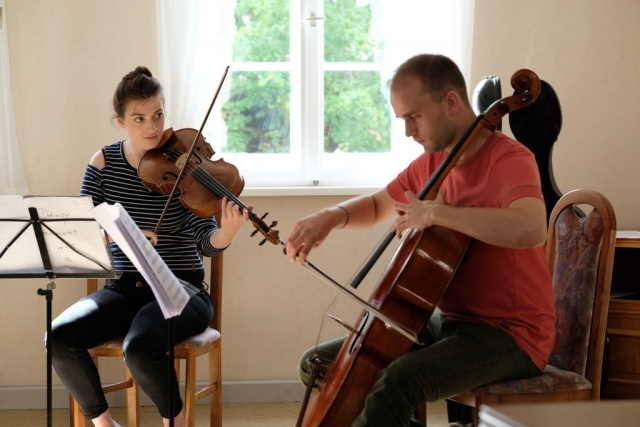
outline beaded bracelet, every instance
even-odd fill
[[[336,207],[342,209],[346,214],[346,220],[344,224],[340,227],[337,229],[342,229],[346,227],[349,222],[350,218],[350,214],[347,208],[341,205],[336,205]]]

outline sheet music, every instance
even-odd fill
[[[189,296],[182,286],[179,281],[159,255],[123,207],[118,202],[114,205],[103,203],[91,209],[91,213],[124,252],[149,284],[155,296],[166,319],[179,315],[187,304]]]
[[[93,206],[91,198],[87,196],[80,197],[68,196],[0,196],[0,273],[5,276],[24,277],[28,275],[37,275],[45,273],[34,230],[28,208],[36,208],[39,218],[42,222],[42,229],[53,270],[58,277],[92,277],[96,274],[114,275],[109,249],[98,224],[90,213]],[[78,219],[87,221],[73,221]]]

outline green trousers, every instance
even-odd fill
[[[535,376],[540,373],[539,369],[505,332],[488,326],[447,320],[439,314],[434,314],[421,336],[424,344],[399,357],[377,375],[376,382],[366,399],[364,408],[352,426],[357,427],[407,427],[414,410],[421,404],[451,397],[488,383]],[[321,367],[317,382],[321,380],[339,351],[345,338],[340,338],[321,344],[317,350],[317,355],[321,360]],[[309,357],[314,354],[315,346],[303,354],[298,369],[298,374],[305,386],[309,378]]]

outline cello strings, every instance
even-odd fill
[[[323,334],[327,319],[329,318],[333,318],[329,313],[335,306],[342,295],[341,293],[337,293],[336,295],[326,308],[322,315],[322,318],[319,329],[314,350],[314,354],[318,355],[317,352],[320,342],[321,338]]]

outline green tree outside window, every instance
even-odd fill
[[[290,151],[290,88],[289,73],[274,71],[244,72],[231,73],[230,97],[221,110],[228,129],[226,152],[253,153],[286,153]],[[324,75],[324,151],[329,154],[337,151],[350,153],[367,152],[388,152],[390,148],[390,120],[388,104],[380,90],[380,74],[376,71],[326,71]],[[289,62],[289,0],[238,0],[235,13],[237,31],[234,37],[233,58],[235,62]],[[378,45],[369,32],[371,21],[371,6],[356,6],[356,0],[325,0],[325,62],[372,62]]]

